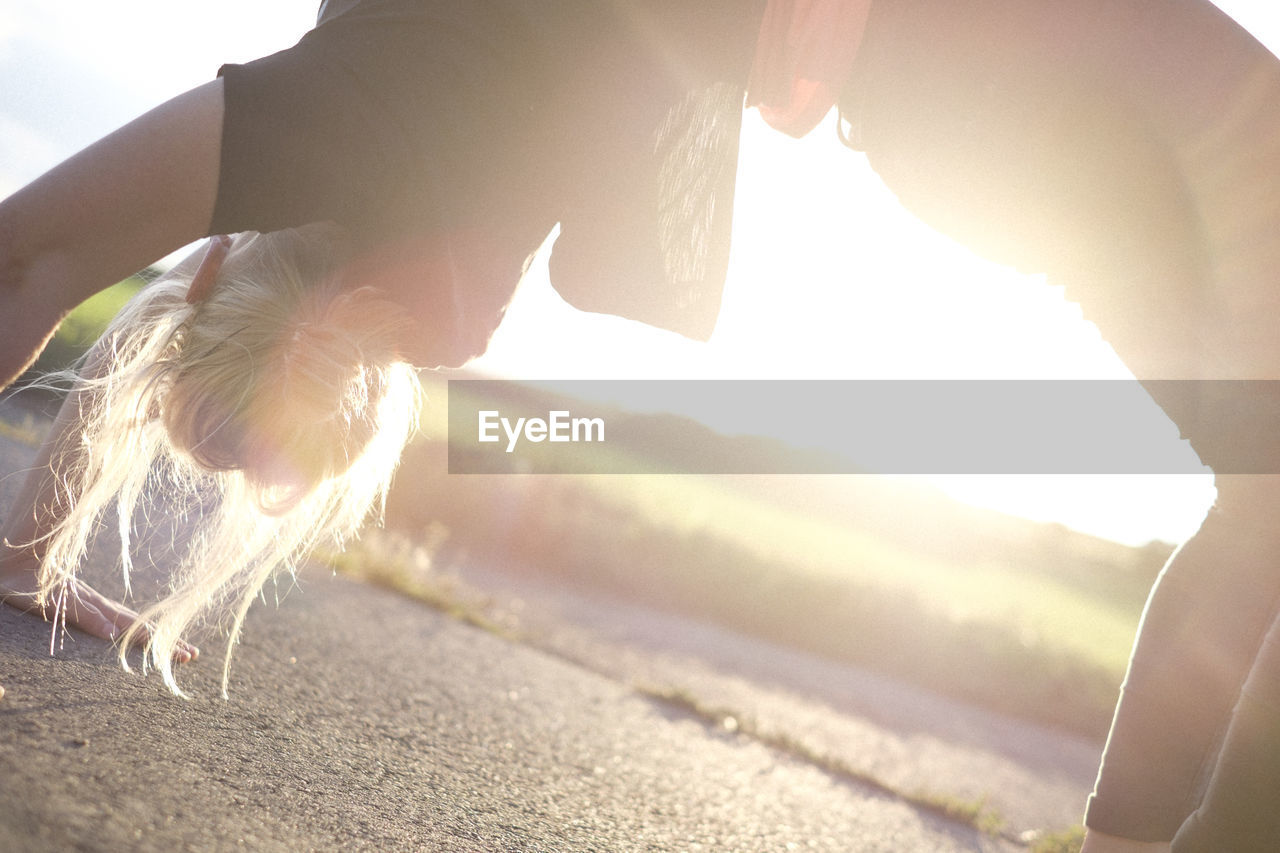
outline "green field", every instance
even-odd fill
[[[429,440],[410,449],[390,505],[390,523],[411,535],[426,529],[444,530],[444,561],[481,553],[563,583],[583,584],[831,657],[875,668],[1007,712],[1100,737],[1105,732],[1147,590],[1171,549],[1160,543],[1134,548],[961,505],[915,485],[864,476],[758,477],[662,475],[448,475],[442,443],[446,388],[434,387],[426,421]]]
[[[68,367],[96,341],[111,319],[145,283],[143,277],[135,276],[104,289],[76,307],[63,322],[29,373],[35,375],[64,369]]]
[[[659,476],[655,477],[596,477],[590,481],[609,500],[628,504],[649,524],[661,526],[686,536],[696,534],[729,541],[763,561],[819,582],[845,582],[918,597],[936,618],[953,623],[984,623],[998,626],[1020,642],[1076,656],[1119,677],[1123,675],[1142,600],[1118,600],[1036,570],[1011,552],[1003,560],[989,555],[977,560],[962,552],[948,556],[923,553],[860,528],[855,517],[842,525],[820,515],[780,507],[707,478]],[[927,527],[927,516],[918,522]]]

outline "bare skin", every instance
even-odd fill
[[[0,341],[0,388],[9,385],[37,356],[64,316],[84,299],[208,233],[216,197],[223,108],[223,84],[217,80],[171,100],[87,148],[0,203],[0,317],[22,317],[21,324],[8,324]],[[15,512],[6,520],[0,560],[0,601],[50,619],[55,614],[36,602],[39,538],[57,509],[50,466],[52,443],[45,446],[14,505],[31,509]],[[102,639],[114,640],[139,619],[137,612],[78,583],[65,599],[65,622]],[[69,398],[55,424],[53,435],[73,427],[76,407]],[[185,643],[178,654],[179,662],[194,659],[199,650]]]
[[[15,507],[30,507],[28,512],[13,512],[4,522],[0,541],[0,598],[4,603],[49,621],[64,622],[90,635],[114,642],[140,619],[134,610],[99,593],[87,584],[79,581],[68,587],[63,602],[39,601],[37,576],[41,563],[40,544],[68,496],[55,488],[64,461],[55,451],[60,436],[77,427],[78,393],[72,392],[64,402],[50,432],[14,501]],[[200,651],[193,645],[182,642],[175,657],[176,662],[183,663],[196,659]],[[137,644],[144,645],[150,638],[150,630],[135,635]]]
[[[41,605],[37,598],[34,581],[38,563],[18,550],[20,557],[0,562],[0,598],[4,603],[58,624],[65,623],[93,636],[114,642],[141,617],[132,609],[101,594],[82,582],[75,583],[64,602],[51,601]],[[197,658],[200,650],[184,640],[174,658],[176,662],[185,663]],[[135,643],[140,647],[150,638],[145,631]]]
[[[77,154],[0,203],[0,317],[23,317],[22,324],[8,324],[0,344],[0,387],[6,387],[34,360],[63,317],[84,299],[207,234],[216,198],[223,105],[222,81],[214,81],[171,100]]]

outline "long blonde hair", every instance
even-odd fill
[[[292,571],[315,546],[328,542],[340,548],[381,506],[404,445],[416,428],[422,393],[415,370],[397,354],[396,343],[404,332],[403,314],[373,291],[343,282],[344,242],[336,227],[310,226],[280,232],[237,235],[208,297],[192,305],[186,301],[194,265],[188,262],[148,286],[114,319],[74,379],[81,419],[55,449],[54,470],[62,472],[53,527],[46,537],[39,580],[42,598],[53,601],[74,579],[92,538],[112,514],[121,540],[121,567],[128,592],[135,515],[159,494],[170,513],[190,524],[190,536],[177,551],[167,591],[120,640],[121,663],[128,669],[127,650],[149,630],[142,667],[156,667],[171,690],[181,696],[171,663],[180,638],[199,625],[219,622],[229,633],[221,683],[225,697],[231,656],[249,607],[276,569]]]

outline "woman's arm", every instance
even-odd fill
[[[139,620],[139,614],[122,603],[110,599],[79,580],[65,588],[62,601],[41,599],[39,577],[40,567],[53,529],[79,496],[71,487],[67,472],[78,463],[78,456],[83,450],[78,438],[83,429],[82,410],[92,403],[81,386],[69,391],[33,463],[25,472],[25,477],[0,528],[0,602],[52,621],[63,621],[90,635],[114,642]],[[96,378],[104,374],[111,356],[101,338],[89,352],[80,371],[82,376]],[[174,658],[179,664],[194,659],[200,653],[194,645],[179,640]],[[149,625],[134,640],[142,645],[150,639]],[[179,265],[190,267],[198,260],[198,253]]]
[[[0,203],[0,387],[6,386],[32,362],[66,313],[89,296],[206,234],[214,211],[218,180],[223,108],[223,82],[216,80],[176,97],[87,148]]]

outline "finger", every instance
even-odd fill
[[[105,616],[99,609],[90,603],[80,599],[72,599],[68,604],[66,616],[66,621],[81,631],[96,637],[110,641],[115,641],[120,633],[113,621]]]

